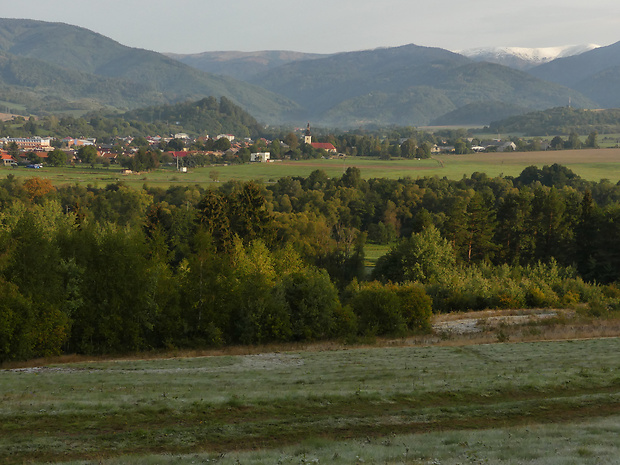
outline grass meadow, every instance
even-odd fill
[[[2,370],[0,374],[0,464],[47,463],[160,464],[171,463],[273,464],[278,463],[382,464],[531,463],[543,464],[588,463],[616,463],[620,454],[620,374],[620,338],[527,343],[439,346],[408,346],[345,348],[334,350],[302,350],[199,357],[140,360],[89,361]]]
[[[379,258],[389,252],[390,250],[395,244],[378,244],[368,243],[364,245],[364,264],[369,273],[376,264]]]
[[[263,164],[221,165],[192,169],[185,173],[181,173],[170,167],[146,173],[123,175],[119,167],[114,165],[108,168],[80,166],[59,168],[47,167],[35,170],[22,167],[16,168],[0,168],[0,177],[10,173],[23,178],[38,176],[50,179],[54,185],[79,184],[103,187],[113,182],[122,181],[139,189],[145,184],[164,188],[178,184],[198,184],[206,187],[230,180],[271,182],[285,176],[308,176],[313,170],[322,169],[331,177],[340,177],[348,167],[358,167],[364,178],[385,178],[396,179],[408,176],[414,178],[428,176],[437,176],[458,179],[476,172],[483,172],[490,176],[518,176],[524,168],[532,165],[541,166],[558,163],[566,166],[585,179],[596,181],[607,179],[614,183],[620,182],[620,149],[585,149],[556,151],[496,153],[459,155],[442,155],[426,160],[413,160],[397,159],[385,161],[376,159],[351,157],[345,159],[286,161]],[[218,182],[211,181],[211,171],[218,171]]]

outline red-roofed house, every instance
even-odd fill
[[[315,149],[320,150],[324,150],[327,152],[332,153],[336,153],[337,149],[330,143],[326,143],[314,142],[310,145]]]
[[[99,156],[105,160],[107,160],[111,163],[116,162],[117,158],[118,158],[118,154],[110,151],[101,151]]]
[[[1,159],[4,166],[15,165],[17,164],[16,160],[10,155],[7,153],[0,153],[0,161]]]
[[[171,155],[174,158],[183,158],[188,156],[190,152],[186,151],[169,151],[171,152],[166,152],[166,153]]]

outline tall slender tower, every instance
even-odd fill
[[[310,128],[310,124],[308,123],[304,138],[304,143],[309,144],[311,144],[312,140],[312,138]]]

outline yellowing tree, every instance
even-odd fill
[[[56,190],[49,179],[46,179],[38,177],[34,177],[26,180],[23,186],[27,193],[30,200],[35,201],[51,192]]]

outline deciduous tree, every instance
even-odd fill
[[[77,156],[82,163],[94,164],[96,160],[98,155],[96,147],[92,145],[84,145],[79,148],[77,152]]]

